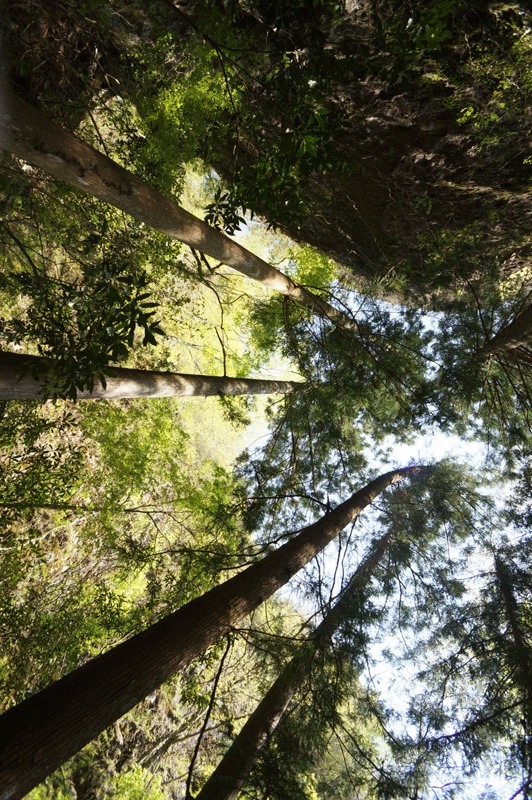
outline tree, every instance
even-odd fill
[[[470,307],[470,298],[466,297],[463,304],[448,304],[445,315],[438,319],[436,332],[429,353],[439,369],[419,382],[412,392],[413,406],[420,409],[434,408],[435,418],[442,427],[454,429],[461,435],[473,434],[495,445],[503,457],[511,464],[520,448],[527,448],[532,428],[530,412],[532,397],[532,379],[529,337],[530,317],[529,294],[525,283],[517,297],[508,298],[502,297],[504,285],[497,289],[482,277],[478,281],[468,283],[468,294],[474,300]]]
[[[414,746],[407,747],[401,755],[395,747],[401,740],[402,692],[385,691],[378,697],[379,674],[408,675],[418,662],[409,652],[402,665],[395,663],[394,654],[400,652],[402,642],[415,648],[437,624],[441,609],[448,606],[450,619],[461,616],[462,564],[456,555],[462,541],[467,548],[475,523],[484,533],[490,518],[483,519],[482,499],[475,490],[472,475],[450,463],[441,463],[430,470],[404,494],[401,488],[378,501],[382,512],[375,524],[375,535],[382,536],[382,529],[390,533],[385,558],[374,564],[372,590],[363,592],[364,603],[354,601],[352,611],[341,626],[331,647],[322,646],[316,661],[307,660],[307,669],[313,671],[285,720],[262,753],[246,788],[246,796],[278,798],[308,796],[295,790],[299,781],[312,773],[319,775],[327,744],[345,733],[345,757],[360,781],[360,796],[414,797],[414,787],[433,785],[430,759],[432,752],[427,745],[429,766],[426,770]],[[361,672],[364,676],[359,707],[360,725],[353,719],[346,729],[341,707],[353,688],[352,678]],[[324,573],[316,571],[309,581],[308,593],[314,599],[318,593],[325,603],[330,602],[331,580],[323,587]],[[376,730],[376,755],[364,734],[373,723]],[[345,570],[349,551],[355,544],[354,540],[338,558],[338,568]],[[318,791],[319,796],[334,798],[335,794],[324,781]],[[445,697],[445,686],[438,686],[434,693],[436,703]],[[415,693],[406,676],[405,698]],[[354,780],[344,797],[352,797],[358,784]],[[411,734],[409,720],[404,720],[404,740]],[[379,651],[382,636],[390,652]],[[419,681],[432,688],[431,678],[424,676]],[[433,647],[436,652],[447,651],[442,641],[439,648]],[[376,674],[372,676],[371,662],[376,663]]]
[[[97,657],[7,712],[0,719],[2,800],[13,800],[22,796],[109,725],[217,640],[285,583],[318,553],[348,524],[387,487],[406,477],[419,475],[422,467],[405,467],[380,476],[275,551],[232,578],[162,619],[146,630]]]
[[[490,356],[505,355],[513,356],[516,360],[520,360],[525,368],[529,368],[532,362],[530,351],[532,343],[532,306],[527,305],[524,309],[515,315],[512,320],[498,330],[492,338],[476,352],[475,358],[480,359],[489,358]]]
[[[378,293],[432,307],[450,295],[457,299],[463,280],[473,276],[483,263],[474,249],[457,256],[468,238],[488,239],[505,268],[512,269],[510,253],[528,263],[525,220],[530,201],[526,183],[527,162],[520,148],[518,131],[530,135],[525,111],[529,103],[530,9],[523,3],[486,10],[483,3],[432,2],[421,8],[407,1],[374,0],[357,3],[356,8],[325,0],[316,14],[310,3],[234,4],[226,27],[212,25],[212,12],[196,2],[188,6],[197,30],[208,36],[242,108],[223,118],[225,136],[217,128],[206,144],[207,158],[225,178],[237,203],[256,210],[295,239],[307,241],[351,269],[356,285],[378,284]],[[491,232],[497,219],[497,238]]]
[[[440,624],[435,625],[428,642],[428,649],[434,653],[435,664],[429,656],[421,673],[418,696],[411,701],[410,718],[418,723],[418,737],[404,738],[395,753],[406,769],[417,761],[427,775],[435,766],[446,771],[458,752],[464,755],[469,775],[482,774],[486,762],[495,762],[506,774],[509,787],[515,786],[514,797],[529,798],[532,782],[531,695],[530,667],[531,663],[529,559],[520,557],[519,563],[512,563],[511,547],[504,547],[493,554],[494,566],[479,597],[463,604],[458,600],[447,608],[442,603]]]
[[[83,399],[98,399],[189,396],[225,396],[249,394],[285,393],[290,392],[297,386],[297,382],[183,374],[113,367],[106,367],[105,374],[100,373],[101,385],[95,385],[92,389],[83,389],[75,393],[74,398]],[[58,388],[54,361],[40,357],[14,353],[0,352],[0,400],[44,399],[48,397],[66,396],[61,374]],[[71,390],[67,396],[73,396]]]
[[[281,532],[287,520],[296,525],[303,524],[309,509],[327,506],[328,496],[344,496],[353,491],[365,467],[364,447],[377,448],[385,435],[393,436],[396,441],[409,437],[427,423],[427,409],[416,407],[412,401],[413,392],[425,376],[426,335],[416,314],[404,316],[382,308],[366,298],[351,298],[357,318],[370,318],[371,336],[352,337],[350,333],[320,320],[305,319],[294,304],[284,310],[280,298],[272,298],[265,311],[260,307],[254,311],[251,330],[259,343],[265,341],[264,355],[271,346],[277,347],[290,362],[297,364],[297,371],[306,381],[304,392],[293,393],[276,412],[271,435],[262,448],[257,447],[239,457],[238,470],[245,480],[249,503],[246,517],[253,529]]]
[[[58,12],[41,3],[40,12],[7,9],[6,42],[13,84],[22,87],[33,104],[48,103],[60,114],[80,121],[80,90],[87,106],[104,88],[107,96],[118,91],[138,108],[143,142],[136,141],[136,150],[150,155],[144,173],[165,174],[167,163],[201,157],[225,177],[233,204],[256,211],[297,240],[309,242],[353,270],[355,279],[375,285],[379,294],[432,306],[451,296],[457,299],[465,281],[484,267],[478,248],[462,248],[472,236],[498,254],[499,273],[527,266],[528,161],[520,143],[528,138],[530,11],[525,2],[486,7],[483,3],[436,2],[419,9],[408,0],[362,0],[354,9],[334,0],[322,0],[317,7],[306,0],[231,4],[230,11],[215,4],[189,2],[185,12],[167,0],[149,6],[95,5],[89,17],[69,9]],[[172,88],[198,74],[198,65],[217,77],[224,102],[186,103],[187,122],[173,120],[180,108]],[[59,54],[31,17],[45,17],[48,30],[83,28],[83,48],[72,46]],[[29,27],[34,47],[23,47],[23,34]],[[56,80],[42,77],[42,58]]]
[[[382,558],[393,536],[391,529],[374,543],[343,591],[341,597],[306,641],[291,661],[287,664],[247,721],[197,796],[197,800],[233,800],[238,794],[255,759],[282,720],[291,701],[309,672],[313,660],[321,650],[326,648],[334,631],[350,613],[371,578],[375,568]]]
[[[395,608],[385,628],[393,637],[388,657],[395,677],[390,697],[408,696],[407,711],[399,712],[396,706],[388,717],[382,710],[377,718],[392,755],[384,769],[383,782],[391,797],[425,796],[430,787],[456,786],[457,796],[481,796],[476,781],[484,777],[492,764],[507,776],[508,786],[514,785],[516,798],[530,780],[530,728],[528,723],[530,682],[530,540],[526,532],[511,531],[512,540],[493,550],[494,541],[505,542],[503,518],[497,516],[489,497],[476,496],[471,493],[471,474],[453,497],[434,496],[434,505],[408,502],[401,517],[393,513],[393,506],[399,499],[396,493],[388,498],[387,508],[404,532],[397,538],[406,543],[405,532],[414,547],[398,580],[396,604],[388,593],[386,600],[387,609]],[[420,524],[431,535],[435,544],[420,546]],[[447,534],[452,536],[447,557],[444,551]],[[440,525],[440,534],[434,539],[435,525]],[[396,720],[404,714],[402,730]],[[408,677],[401,679],[402,670],[407,670]]]
[[[524,761],[527,769],[528,789],[532,783],[532,688],[531,665],[532,656],[529,639],[530,633],[528,620],[523,624],[520,619],[520,611],[513,584],[516,577],[511,575],[511,569],[501,553],[497,553],[494,558],[497,587],[502,597],[510,640],[509,644],[510,660],[514,662],[516,669],[516,685],[520,688],[523,698],[523,725],[525,737],[525,746],[523,750]],[[517,576],[516,584],[522,578],[522,574]]]
[[[319,314],[339,323],[357,329],[353,320],[325,300],[309,291],[219,231],[195,217],[172,200],[71,133],[56,125],[44,115],[33,109],[9,90],[4,90],[2,124],[0,131],[0,147],[55,177],[122,210],[144,223],[208,255]]]
[[[331,498],[346,496],[376,450],[429,425],[486,439],[510,460],[530,449],[530,320],[520,312],[529,303],[528,158],[521,148],[527,136],[531,17],[525,3],[464,3],[457,0],[365,0],[347,5],[331,0],[186,3],[186,14],[170,0],[69,4],[20,1],[6,9],[12,85],[37,108],[52,108],[64,131],[14,98],[15,117],[3,128],[14,152],[71,181],[69,186],[49,182],[39,169],[6,158],[2,168],[1,237],[15,280],[25,265],[38,294],[43,274],[80,290],[87,276],[82,261],[95,267],[97,287],[112,288],[108,266],[116,255],[134,280],[142,266],[156,280],[165,267],[176,276],[176,246],[165,237],[184,231],[199,250],[204,239],[219,261],[223,255],[282,293],[260,309],[268,323],[266,358],[285,340],[283,354],[295,360],[308,386],[280,403],[271,440],[261,454],[255,449],[243,468],[252,499],[247,515],[259,537],[249,549],[236,516],[232,481],[214,481],[202,495],[193,491],[203,465],[189,460],[189,481],[180,478],[185,447],[160,446],[167,426],[180,427],[181,404],[4,404],[12,418],[34,409],[43,418],[28,439],[34,454],[24,453],[23,429],[13,425],[11,469],[3,471],[4,529],[0,618],[11,634],[1,665],[10,698],[51,682],[115,640],[178,607],[193,612],[187,601],[216,585],[220,575],[315,518],[316,505],[330,514]],[[461,773],[472,772],[495,751],[513,745],[505,766],[524,766],[523,793],[530,794],[530,636],[529,543],[518,552],[499,548],[500,532],[491,532],[499,565],[488,575],[474,557],[486,552],[487,528],[467,512],[468,496],[450,498],[440,481],[438,499],[445,516],[445,533],[428,555],[420,536],[399,537],[409,555],[393,593],[391,570],[379,572],[376,596],[398,611],[386,620],[398,650],[404,641],[409,671],[421,652],[423,692],[412,691],[402,737],[396,715],[374,717],[381,726],[383,758],[391,762],[390,782],[378,768],[375,793],[389,798],[427,794],[435,770],[456,757]],[[331,280],[290,280],[181,210],[168,199],[189,161],[200,156],[228,181],[217,185],[205,219],[230,233],[247,207],[297,238],[315,243],[353,270],[336,273],[341,282],[369,281],[373,293],[446,312],[430,320],[396,308],[383,325],[335,287],[334,306],[316,302],[302,286],[331,284]],[[111,649],[95,672],[81,672],[77,700],[70,702],[70,677],[6,717],[5,738],[22,771],[73,751],[82,719],[101,730],[100,699],[116,714],[115,696],[143,696],[135,677],[180,665],[169,632],[164,654],[155,628],[154,639],[145,633],[146,662],[131,657],[132,685],[96,683],[112,660]],[[65,538],[83,522],[49,508],[77,500],[93,511],[85,540],[96,539],[91,567],[112,576],[99,587],[92,573],[78,615],[102,621],[100,630],[64,625],[76,584]],[[108,437],[110,481],[95,467],[98,447],[87,445],[87,477],[79,478],[75,459],[63,458],[64,420],[39,433],[57,411],[117,429]],[[174,529],[125,516],[105,534],[105,511],[157,500],[179,499]],[[102,177],[97,195],[136,209],[136,224],[85,194],[76,226],[69,221],[70,199]],[[120,361],[106,335],[115,300],[97,291],[103,361],[93,375]],[[53,356],[31,293],[17,293],[18,309],[35,321],[32,338],[42,355]],[[413,529],[424,514],[429,528],[437,515],[405,501],[400,490],[392,493],[399,520]],[[147,418],[158,408],[171,412],[144,425],[143,448],[137,448],[131,425],[117,414],[128,407]],[[50,583],[57,598],[50,617],[36,595]],[[273,743],[280,762],[292,754],[290,732]],[[87,343],[74,334],[64,349],[83,361]],[[21,746],[41,723],[42,742],[29,757]],[[11,348],[9,297],[1,280],[0,301]],[[155,225],[167,214],[163,237],[143,230],[146,210]],[[125,305],[122,339],[129,345],[136,328]],[[30,555],[38,573],[32,597],[25,579]],[[206,539],[196,540],[196,519],[203,499]],[[324,581],[305,575],[305,589],[321,593]],[[84,333],[92,323],[90,309],[71,330]],[[115,164],[79,140],[85,137],[113,156]],[[178,304],[185,293],[170,281],[167,295]],[[44,206],[55,196],[45,215],[31,213],[37,195]],[[116,676],[129,656],[127,649],[116,651]],[[210,617],[214,631],[227,630],[227,619]],[[70,306],[60,294],[50,316]],[[461,551],[453,533],[461,526],[466,541]],[[8,724],[25,733],[12,744]],[[53,238],[60,226],[79,235]],[[115,746],[117,770],[128,757]],[[137,786],[147,789],[147,776],[139,772]],[[206,594],[216,606],[226,595]],[[202,95],[204,76],[214,87]],[[181,104],[185,84],[192,102]],[[180,558],[197,547],[202,556]],[[335,672],[332,658],[323,673]],[[309,308],[327,319],[311,318]]]

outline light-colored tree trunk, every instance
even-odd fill
[[[227,236],[185,210],[175,202],[68,131],[58,126],[45,115],[29,106],[5,87],[0,97],[0,149],[7,151],[48,173],[52,176],[120,209],[143,223],[212,257],[251,278],[345,327],[356,329],[355,323],[346,315],[323,299],[312,293]]]
[[[185,374],[111,367],[113,374],[106,376],[106,387],[96,381],[92,391],[85,390],[77,392],[77,399],[155,398],[162,397],[193,396],[222,396],[279,393],[288,393],[301,384],[296,382]],[[0,356],[0,400],[13,400],[44,399],[43,390],[47,383],[48,361],[43,358],[12,353],[2,352]],[[38,373],[35,377],[33,369]]]
[[[197,796],[195,800],[234,800],[238,795],[255,760],[282,720],[293,698],[310,673],[313,660],[321,649],[327,646],[331,636],[350,612],[355,596],[364,590],[387,548],[393,535],[391,531],[378,540],[358,567],[335,606],[326,616],[297,654],[286,666],[251,715],[214,771]]]
[[[21,797],[111,724],[223,636],[281,587],[319,552],[388,486],[422,471],[423,467],[408,467],[389,472],[379,477],[260,561],[169,615],[147,629],[92,660],[0,716],[0,800],[14,800]]]

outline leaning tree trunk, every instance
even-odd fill
[[[283,585],[319,552],[381,492],[404,477],[419,474],[423,467],[407,467],[383,474],[269,555],[232,578],[165,617],[149,628],[92,660],[5,713],[0,719],[0,800],[13,800],[21,797],[111,724],[229,631]]]
[[[530,355],[532,347],[532,305],[527,307],[513,318],[513,320],[498,331],[495,336],[479,349],[474,356],[476,360],[498,355],[505,354],[511,355],[516,354],[518,358],[524,353],[529,354],[525,361],[530,362]]]
[[[120,209],[143,223],[208,255],[319,314],[355,331],[357,327],[351,318],[318,296],[312,293],[227,236],[185,210],[175,202],[68,131],[58,126],[43,114],[27,105],[15,94],[6,89],[0,97],[2,105],[0,116],[0,148],[38,167],[54,177]]]
[[[288,393],[301,384],[297,382],[198,375],[109,367],[112,373],[105,376],[106,385],[96,383],[91,391],[87,389],[76,392],[77,399],[155,398],[162,397],[191,396],[217,396],[283,393]],[[0,352],[0,400],[19,400],[38,399],[43,400],[50,396],[48,376],[51,362],[44,358],[13,353]]]
[[[394,532],[390,531],[377,541],[355,572],[334,608],[327,615],[298,653],[286,666],[249,718],[212,774],[197,796],[195,800],[234,800],[238,795],[255,760],[283,718],[292,699],[308,675],[314,659],[320,650],[326,647],[331,636],[349,614],[357,595],[364,590],[393,537]]]

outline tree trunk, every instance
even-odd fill
[[[229,631],[283,585],[318,553],[381,492],[404,477],[419,474],[423,467],[407,467],[383,474],[272,553],[235,576],[162,619],[147,629],[92,660],[5,713],[0,719],[0,800],[13,800],[21,797],[111,724]]]
[[[105,399],[145,397],[149,398],[187,396],[220,396],[277,393],[288,393],[300,384],[296,382],[197,375],[111,367],[113,374],[105,377],[106,387],[97,382],[91,391],[85,390],[77,392],[77,399]],[[47,383],[46,379],[50,362],[44,358],[13,353],[0,352],[0,400],[11,400],[46,399],[45,388]]]
[[[72,511],[78,513],[94,514],[99,513],[128,514],[155,514],[168,513],[166,509],[156,507],[139,508],[114,506],[90,506],[79,503],[50,503],[40,502],[33,504],[30,501],[26,502],[8,502],[0,501],[0,509],[5,509],[21,511]]]
[[[52,176],[120,209],[143,223],[208,255],[319,314],[336,322],[356,329],[354,322],[341,311],[307,290],[251,252],[181,207],[175,202],[68,131],[56,125],[43,114],[29,106],[6,88],[1,97],[3,105],[0,116],[0,148],[9,152],[46,172]]]
[[[500,555],[495,555],[495,569],[498,587],[502,597],[510,632],[516,664],[518,669],[519,679],[524,699],[524,714],[526,721],[527,736],[532,736],[532,690],[531,653],[526,641],[526,634],[523,630],[519,618],[519,609],[514,593],[509,569]]]
[[[273,3],[239,3],[232,26],[265,55],[259,70],[239,52],[239,67],[250,69],[255,80],[249,80],[240,124],[233,123],[233,136],[213,137],[207,159],[230,184],[236,178],[239,198],[295,240],[311,244],[351,271],[354,287],[400,304],[436,309],[449,300],[463,300],[464,280],[477,281],[479,266],[486,258],[506,271],[527,267],[529,254],[522,244],[529,240],[531,195],[526,162],[519,151],[530,136],[526,83],[520,79],[508,33],[508,20],[500,15],[499,7],[478,3],[459,3],[444,24],[446,41],[443,50],[422,47],[411,34],[423,15],[420,4],[382,0],[359,0],[343,4],[343,12],[313,17],[309,4],[290,4],[291,19],[277,23]],[[291,142],[305,142],[304,114],[312,107],[308,97],[325,112],[327,136],[317,144],[324,161],[310,172]],[[264,167],[284,152],[292,153],[291,168],[298,171],[297,192],[305,213],[283,213],[278,197],[290,192],[290,180],[280,180],[274,192],[263,177]],[[523,33],[531,27],[530,2],[511,4]],[[490,121],[490,146],[477,125],[487,123],[490,110],[502,103],[509,110]],[[510,94],[502,101],[497,77],[507,70],[514,75]],[[187,13],[196,16],[201,27],[201,2],[187,2]],[[300,52],[296,63],[282,65],[279,53]],[[468,106],[478,122],[466,123],[461,118]],[[483,39],[483,55],[469,43]],[[316,84],[308,94],[303,75]],[[216,30],[202,31],[218,39]],[[478,241],[470,247],[472,233]]]
[[[336,605],[323,620],[297,654],[287,665],[249,718],[215,770],[197,796],[195,800],[233,800],[237,797],[256,758],[281,721],[292,699],[309,673],[313,660],[320,649],[326,646],[330,637],[348,615],[355,595],[363,591],[386,550],[393,535],[391,530],[377,541],[355,572]]]
[[[519,607],[514,592],[512,579],[509,568],[501,556],[497,554],[494,560],[497,585],[502,598],[505,611],[509,626],[510,661],[517,669],[517,675],[516,688],[522,692],[522,710],[523,740],[519,748],[524,768],[528,776],[528,782],[525,786],[526,790],[530,787],[532,768],[532,662],[530,648],[527,642],[527,635],[519,618]],[[524,792],[523,797],[529,797],[528,793]]]
[[[527,306],[524,310],[517,315],[513,320],[498,331],[494,337],[478,350],[474,357],[477,359],[482,359],[491,356],[531,347],[532,343],[532,306]]]

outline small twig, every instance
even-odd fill
[[[231,636],[228,633],[226,647],[221,659],[214,681],[209,703],[201,729],[197,740],[189,767],[186,784],[185,800],[192,800],[191,787],[193,776],[193,772],[203,737],[206,731],[209,720],[214,706],[218,684],[219,684],[225,661],[230,651],[232,644]]]
[[[101,145],[106,156],[110,158],[110,154],[103,137],[98,126],[93,114],[89,108],[87,108],[88,117],[89,116]]]

